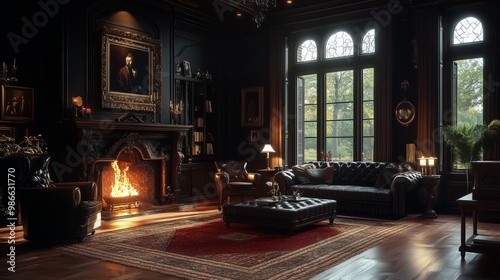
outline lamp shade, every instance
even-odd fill
[[[428,159],[428,165],[430,166],[434,166],[435,164],[435,160],[438,158],[430,157]]]
[[[275,151],[271,145],[269,144],[265,144],[261,152],[264,153],[274,153]]]
[[[427,166],[427,159],[422,156],[419,160],[420,166]]]

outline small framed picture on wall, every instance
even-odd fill
[[[253,87],[251,88],[243,88],[241,91],[241,123],[242,127],[246,127],[263,126],[263,87]]]
[[[16,122],[32,122],[34,119],[34,92],[33,88],[22,87],[14,86],[8,86],[2,85],[1,100],[0,116],[1,120]]]

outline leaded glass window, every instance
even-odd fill
[[[317,48],[316,44],[314,40],[306,40],[298,47],[297,54],[297,62],[316,61],[317,57]]]
[[[483,41],[483,30],[481,22],[477,19],[473,17],[468,17],[459,21],[455,27],[453,34],[453,45],[465,44],[466,43],[479,42]]]
[[[325,54],[325,58],[335,58],[349,56],[353,56],[354,44],[352,38],[348,33],[343,31],[339,31],[330,36],[326,43]]]
[[[361,53],[364,54],[374,53],[375,51],[375,30],[373,29],[371,29],[365,34],[362,40],[362,46]]]

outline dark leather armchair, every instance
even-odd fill
[[[99,228],[101,224],[101,218],[102,202],[98,198],[97,185],[93,182],[78,182],[52,183],[49,176],[48,167],[49,158],[45,156],[36,156],[16,155],[0,159],[0,165],[2,169],[2,175],[7,169],[15,173],[15,193],[16,205],[20,207],[21,217],[25,239],[40,242],[75,239],[81,242],[85,236]],[[6,187],[2,183],[2,190]]]
[[[18,188],[23,226],[24,238],[31,241],[44,242],[75,239],[80,242],[89,234],[94,234],[95,230],[101,226],[101,218],[102,202],[97,200],[97,185],[93,182],[74,182],[56,183],[49,187]]]
[[[223,203],[230,203],[230,196],[239,196],[241,201],[247,196],[258,197],[261,174],[248,172],[246,169],[247,163],[246,161],[230,161],[224,162],[216,161],[215,163],[217,171],[214,178],[219,194],[219,209]]]

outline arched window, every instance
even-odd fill
[[[297,54],[297,62],[317,61],[317,48],[316,44],[314,40],[306,40],[298,47]]]
[[[448,29],[444,30],[446,37],[450,39],[447,50],[448,54],[446,64],[446,68],[450,73],[445,75],[447,86],[450,90],[451,96],[443,98],[450,101],[444,105],[443,111],[452,113],[447,115],[448,119],[446,121],[453,125],[464,125],[471,126],[483,124],[484,106],[484,82],[483,29],[481,21],[477,17],[466,16],[450,22]],[[455,155],[451,155],[453,167],[449,170],[458,169],[466,169],[466,167]],[[446,94],[447,90],[442,93]]]
[[[325,56],[328,60],[328,58],[333,58],[349,56],[353,55],[354,44],[352,38],[348,33],[343,31],[340,31],[335,33],[329,37],[326,43],[325,52]]]
[[[375,39],[375,30],[369,30],[362,36],[353,37],[349,34],[357,33],[355,29],[344,28],[345,31],[324,30],[314,35],[325,40],[318,43],[318,49],[314,43],[314,53],[325,54],[307,64],[303,63],[294,63],[294,69],[297,73],[295,77],[297,142],[296,147],[296,158],[294,162],[300,163],[319,159],[340,160],[373,161],[375,132],[374,127],[375,119],[374,109]],[[305,51],[312,53],[308,47],[312,45],[313,41],[299,41],[296,62],[302,62],[306,59]],[[335,58],[349,57],[354,59],[337,59]]]
[[[369,29],[365,34],[362,40],[362,44],[361,53],[364,54],[368,54],[375,53],[375,29]]]
[[[466,17],[458,22],[454,29],[453,34],[453,45],[457,45],[475,42],[483,42],[483,30],[481,22],[477,18],[473,17]]]

